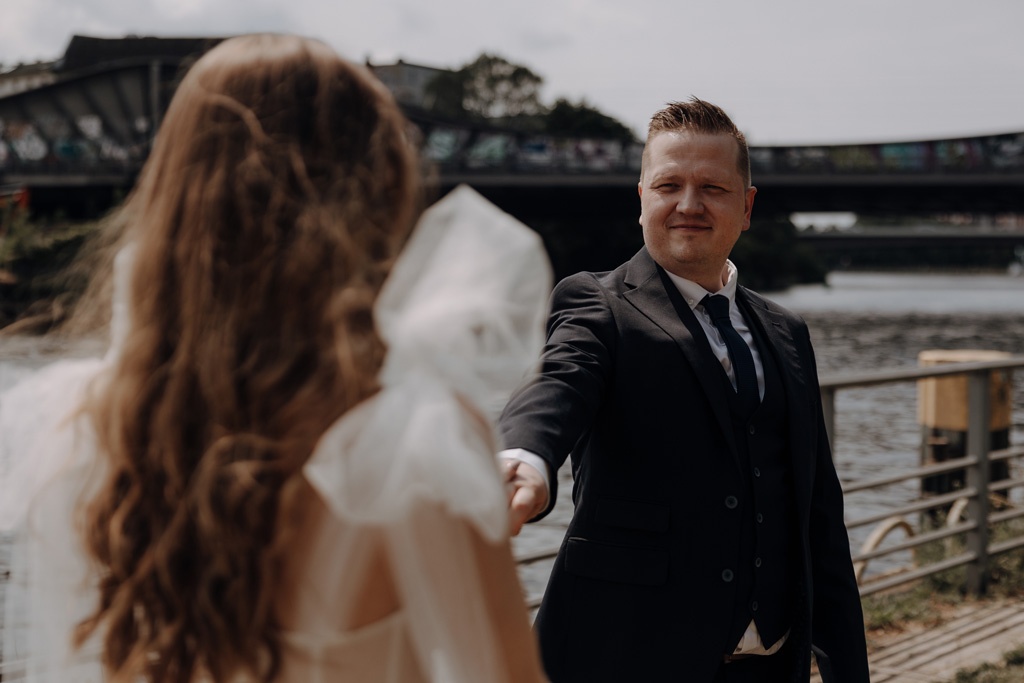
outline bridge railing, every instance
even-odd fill
[[[968,425],[965,456],[867,480],[841,482],[846,497],[865,491],[875,491],[951,472],[966,471],[963,488],[938,495],[923,493],[907,503],[895,504],[879,512],[846,520],[848,529],[874,527],[860,548],[852,551],[861,592],[864,596],[966,566],[966,588],[976,594],[984,592],[991,575],[991,560],[998,555],[1024,547],[1024,524],[1010,524],[1024,517],[1024,505],[1012,501],[1012,491],[1024,489],[1024,480],[1018,462],[1018,475],[997,481],[988,480],[993,463],[1010,463],[1024,458],[1024,443],[993,451],[989,429],[992,410],[989,387],[993,371],[1009,373],[1024,366],[1024,355],[996,361],[963,363],[821,378],[821,392],[829,443],[834,443],[837,393],[846,390],[960,375],[968,376]],[[522,554],[517,559],[521,566],[549,560],[558,552],[555,547]],[[891,569],[873,577],[865,572],[871,562],[885,562]],[[889,535],[900,530],[906,537],[896,543],[884,543]],[[527,599],[531,609],[539,606],[539,595]],[[912,552],[915,560],[908,564],[897,561]],[[925,563],[925,554],[936,559]]]
[[[423,156],[435,164],[442,174],[486,176],[493,173],[528,175],[570,174],[638,176],[643,148],[641,142],[581,137],[562,137],[476,124],[441,123],[411,116],[421,132]],[[924,175],[1024,174],[1024,133],[958,139],[880,144],[750,147],[750,162],[754,179],[765,176]],[[91,116],[88,136],[76,120],[53,121],[58,115],[48,115],[47,120],[26,119],[13,108],[8,111],[0,100],[0,174],[81,174],[98,161],[105,163],[119,161],[134,171],[141,167],[149,150],[149,140],[115,145],[99,116]],[[117,159],[83,159],[83,154],[102,155],[117,154]],[[60,137],[51,134],[54,129],[65,131]]]
[[[962,139],[883,144],[820,146],[750,147],[751,170],[755,177],[762,175],[820,175],[1011,174],[1024,172],[1024,133]],[[539,174],[557,172],[638,174],[643,148],[642,143],[578,138],[566,138],[493,130],[484,131],[461,127],[420,124],[424,134],[424,154],[443,171],[457,171],[481,174],[492,172]]]

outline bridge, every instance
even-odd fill
[[[58,200],[85,213],[115,202],[131,185],[150,151],[150,144],[181,73],[196,56],[220,41],[216,38],[188,39],[130,38],[111,40],[74,36],[62,58],[52,66],[50,82],[21,89],[1,86],[16,81],[18,69],[0,75],[0,115],[0,185],[28,189],[34,207]],[[1024,132],[985,136],[877,144],[751,147],[752,176],[758,188],[757,215],[785,215],[799,211],[852,211],[864,215],[925,215],[941,212],[1024,213]],[[443,121],[407,105],[406,114],[421,132],[422,154],[436,166],[439,192],[465,181],[522,219],[617,216],[634,221],[638,208],[635,190],[643,145],[635,142],[543,136],[477,123]]]

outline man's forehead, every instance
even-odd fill
[[[718,147],[728,151],[739,151],[739,142],[732,136],[726,133],[708,133],[692,131],[688,129],[659,131],[651,136],[647,142],[648,151],[654,148],[662,151],[666,148],[701,147]]]
[[[665,172],[699,170],[710,172],[717,170],[739,173],[736,167],[739,151],[737,140],[725,134],[691,133],[687,131],[667,131],[659,133],[650,139],[645,151],[650,172]]]

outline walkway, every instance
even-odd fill
[[[946,683],[953,680],[957,671],[976,667],[986,662],[1001,663],[1005,652],[1024,646],[1024,609],[1019,601],[1006,599],[993,599],[980,601],[969,601],[956,608],[952,616],[941,624],[932,628],[918,627],[899,634],[869,638],[871,673],[872,683]]]

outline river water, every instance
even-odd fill
[[[829,276],[827,285],[802,286],[768,296],[804,316],[809,325],[822,376],[916,366],[919,352],[930,349],[979,349],[1024,353],[1024,279],[998,275],[854,273],[835,272]],[[845,390],[837,394],[835,461],[843,481],[861,480],[916,467],[919,461],[921,429],[917,423],[915,384],[903,383],[874,388]],[[0,390],[57,358],[101,354],[103,346],[95,342],[70,344],[39,338],[0,339]],[[572,511],[568,465],[560,473],[559,503],[548,519],[527,528],[514,542],[515,551],[520,554],[557,546]],[[908,484],[847,496],[847,518],[855,518],[897,506],[916,497],[916,485]],[[545,560],[522,568],[521,574],[527,593],[533,597],[542,591],[551,562]],[[1014,414],[1013,443],[1024,441],[1024,380],[1018,377],[1013,394]],[[856,549],[870,528],[853,529],[850,539]]]

